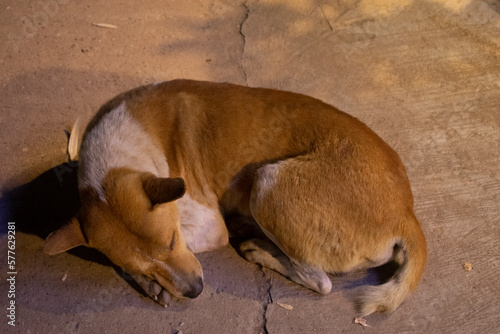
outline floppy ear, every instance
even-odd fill
[[[87,242],[83,234],[79,223],[77,218],[73,218],[72,220],[62,227],[54,232],[53,232],[46,238],[45,243],[44,252],[50,255],[54,255],[59,253],[64,252],[73,248],[82,245],[87,245]]]
[[[149,175],[143,178],[143,187],[146,194],[151,201],[152,205],[169,202],[173,201],[183,196],[185,192],[185,184],[183,178],[159,178],[152,175]]]

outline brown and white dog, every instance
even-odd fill
[[[102,107],[86,129],[81,146],[78,180],[82,206],[77,216],[46,239],[45,251],[50,254],[59,253],[80,245],[96,248],[134,277],[148,295],[165,306],[172,296],[195,298],[203,289],[202,268],[194,254],[218,248],[228,243],[228,234],[223,215],[238,214],[256,222],[267,238],[251,239],[241,244],[240,251],[250,261],[275,270],[294,281],[322,294],[330,292],[332,285],[327,273],[338,273],[381,265],[395,259],[401,266],[389,281],[381,285],[368,287],[359,298],[359,315],[366,315],[376,311],[393,311],[416,288],[426,263],[426,244],[424,235],[413,211],[413,197],[403,164],[397,154],[368,127],[356,119],[314,98],[288,92],[218,83],[178,80],[138,88],[117,96]]]

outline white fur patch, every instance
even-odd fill
[[[102,182],[110,169],[124,167],[143,172],[150,172],[159,177],[169,177],[169,167],[163,152],[153,141],[151,137],[128,112],[124,101],[120,106],[104,115],[87,136],[81,147],[79,171],[79,188],[90,187],[96,188],[103,200]]]
[[[186,194],[176,202],[179,211],[181,226],[181,231],[189,248],[195,253],[211,250],[220,247],[221,240],[227,237],[227,231],[223,222],[223,219],[218,209],[214,209],[203,205],[193,199],[187,194]]]
[[[270,164],[266,165],[259,170],[257,175],[258,179],[257,183],[258,185],[258,192],[260,196],[268,192],[273,189],[276,183],[278,176],[280,167],[279,163]]]

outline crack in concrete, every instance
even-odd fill
[[[329,27],[329,29],[333,32],[334,30],[332,26],[323,9],[321,5],[317,0],[316,3],[316,4],[319,9],[320,9],[321,13]]]
[[[242,38],[242,44],[240,58],[240,69],[241,69],[244,81],[247,83],[247,74],[245,68],[243,64],[243,56],[245,51],[246,43],[246,37],[243,32],[243,26],[247,19],[248,19],[250,11],[248,4],[247,6],[247,1],[246,1],[241,4],[245,8],[245,12],[242,20],[240,24],[239,25],[239,33]]]
[[[266,291],[265,299],[262,304],[263,312],[262,317],[263,321],[262,326],[263,332],[264,334],[268,334],[269,333],[267,327],[267,310],[269,305],[273,303],[273,300],[271,292],[272,286],[271,277],[268,276],[264,270],[265,269],[261,267],[260,269],[263,275],[263,276],[267,278],[267,281],[268,287]]]

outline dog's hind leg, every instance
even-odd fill
[[[327,192],[321,189],[324,178],[329,177],[321,171],[316,171],[309,165],[315,166],[315,161],[310,162],[313,157],[305,156],[293,158],[262,166],[256,171],[250,196],[249,207],[251,214],[267,238],[250,240],[240,245],[240,251],[248,261],[270,268],[284,275],[293,281],[320,293],[325,294],[331,292],[332,284],[326,273],[341,266],[331,266],[330,263],[341,262],[333,251],[339,230],[332,221],[329,210],[330,201],[324,198]],[[339,269],[331,272],[341,272]]]
[[[248,261],[274,270],[287,277],[293,281],[317,292],[324,294],[329,293],[332,287],[332,283],[327,275],[323,270],[302,264],[289,258],[278,246],[268,239],[255,238],[244,242],[240,246],[240,250],[242,254]]]

